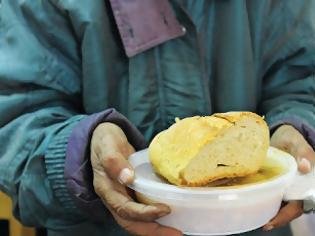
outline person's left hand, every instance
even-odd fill
[[[275,131],[271,138],[270,142],[271,146],[272,146],[285,151],[289,153],[296,158],[298,164],[299,172],[306,173],[310,172],[315,162],[315,153],[312,147],[308,143],[299,131],[292,126],[288,125],[282,125]],[[303,214],[303,206],[302,201],[293,201],[285,205],[271,221],[262,228],[266,231],[271,230],[274,228],[283,226],[289,223],[296,218]]]

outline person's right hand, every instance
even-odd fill
[[[154,222],[157,218],[170,214],[170,208],[163,204],[158,204],[146,205],[135,202],[127,192],[125,185],[132,183],[134,176],[134,171],[128,162],[127,157],[134,152],[134,148],[129,143],[124,133],[117,125],[110,123],[102,123],[94,130],[91,143],[91,161],[94,175],[93,184],[96,192],[115,219],[117,223],[129,232],[136,235],[151,236],[180,236],[183,234],[178,230],[160,225]]]

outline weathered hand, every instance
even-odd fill
[[[127,159],[128,156],[134,152],[134,148],[129,143],[123,131],[117,126],[111,123],[103,123],[98,126],[93,133],[91,144],[91,161],[93,170],[94,178],[93,184],[96,192],[117,222],[130,233],[138,235],[161,236],[163,235],[178,236],[182,235],[182,233],[174,229],[162,226],[154,222],[157,218],[170,214],[170,209],[168,206],[161,204],[146,205],[135,202],[127,192],[126,184],[132,183],[134,176],[134,172]]]
[[[289,153],[296,158],[298,165],[299,171],[303,173],[308,173],[312,168],[315,162],[315,153],[312,147],[308,143],[298,130],[293,127],[289,125],[282,125],[275,131],[271,138],[271,146],[281,149]],[[265,230],[270,230],[274,228],[283,226],[289,223],[296,218],[303,214],[303,206],[301,201],[293,201],[285,205],[273,219],[267,224],[262,228]]]

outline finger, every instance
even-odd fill
[[[111,179],[104,173],[100,176],[97,176],[99,172],[94,172],[94,186],[95,190],[99,197],[103,200],[104,204],[115,211],[120,217],[131,220],[140,221],[153,221],[160,217],[164,216],[170,213],[170,208],[163,204],[157,204],[147,205],[139,203],[134,202],[132,198],[128,194],[125,188],[117,183],[115,185]]]
[[[126,151],[125,155],[127,158],[128,160],[128,158],[131,154],[135,153],[135,150],[133,146],[128,143],[128,145],[126,147]]]
[[[129,221],[122,218],[118,216],[115,212],[111,211],[114,217],[118,224],[119,224],[130,233],[134,235],[145,236],[166,236],[164,235],[171,236],[180,236],[184,235],[180,231],[173,228],[160,225],[156,223],[150,222],[151,223],[145,222],[141,222]]]
[[[274,228],[280,227],[286,225],[295,219],[303,214],[303,209],[302,202],[300,201],[294,201],[289,203],[281,209],[277,215],[267,224],[262,228],[266,231],[268,231]]]
[[[312,170],[312,166],[310,161],[308,159],[304,158],[298,160],[298,165],[299,171],[305,174],[310,172]]]
[[[135,152],[135,150],[133,146],[131,145],[130,144],[126,138],[127,137],[119,137],[122,139],[126,139],[115,145],[117,146],[113,148],[113,145],[110,149],[106,150],[103,150],[104,154],[109,150],[110,152],[115,151],[120,153],[125,157],[123,158],[128,159],[129,156]]]
[[[133,183],[134,177],[134,171],[131,165],[130,164],[121,153],[117,152],[112,152],[110,153],[106,153],[101,159],[100,157],[102,168],[103,166],[104,170],[112,180],[117,181],[124,185]]]
[[[311,171],[315,163],[315,153],[311,146],[305,141],[307,140],[303,140],[298,146],[294,155],[297,157],[299,169],[302,173],[307,173]]]
[[[97,153],[101,153],[104,154],[107,152],[119,152],[126,158],[134,152],[135,152],[134,148],[129,143],[127,138],[122,129],[117,126],[117,125],[110,123],[104,123],[100,125],[103,128],[97,129],[98,130],[93,132],[93,138],[95,135],[95,139],[99,141],[99,145],[96,146],[97,150]]]
[[[303,173],[307,173],[311,170],[315,163],[315,153],[313,149],[300,132],[292,126],[287,125],[283,125],[275,132],[271,139],[271,145],[283,150],[289,153],[296,158],[298,164],[299,170]]]
[[[123,225],[123,226],[126,230],[132,234],[144,236],[182,236],[183,234],[179,231],[173,228],[162,226],[156,223],[152,223],[134,222],[128,222]]]
[[[135,202],[128,196],[114,190],[108,192],[105,197],[106,203],[121,217],[128,220],[139,221],[149,222],[153,221],[170,213],[170,208],[163,204],[155,204],[147,205]]]

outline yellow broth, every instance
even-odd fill
[[[218,182],[212,183],[209,184],[208,187],[214,186],[219,187],[233,187],[233,188],[237,187],[241,187],[245,185],[255,184],[265,182],[271,180],[276,177],[285,173],[287,169],[276,160],[272,158],[267,158],[257,173],[248,176],[242,177],[219,180]]]

